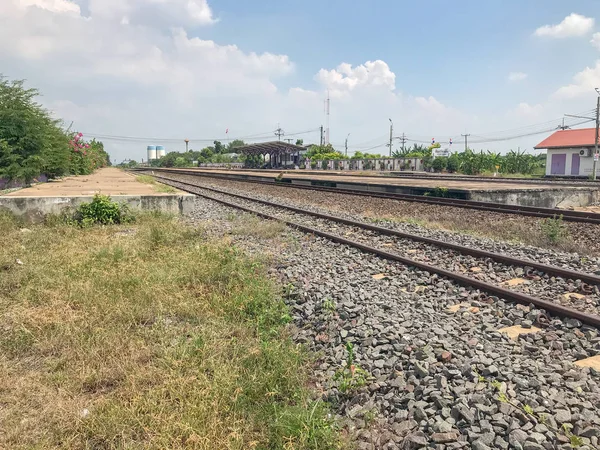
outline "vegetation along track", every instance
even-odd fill
[[[544,218],[554,218],[561,217],[564,221],[596,224],[600,225],[600,213],[582,211],[513,205],[499,203],[485,202],[439,197],[409,194],[370,192],[352,189],[343,189],[329,186],[301,185],[276,180],[270,181],[249,179],[245,176],[236,177],[232,175],[208,174],[192,170],[178,169],[164,169],[152,169],[158,172],[197,176],[201,177],[216,178],[260,184],[274,185],[307,190],[326,192],[350,194],[360,196],[372,197],[455,207],[469,209]],[[335,181],[324,183],[335,184]]]
[[[463,285],[474,287],[489,294],[527,305],[533,304],[557,315],[574,318],[593,326],[600,326],[600,298],[598,290],[600,283],[599,276],[513,257],[402,232],[391,229],[331,215],[250,197],[192,183],[156,176],[162,182],[218,202],[268,219],[280,221],[296,229],[323,237],[339,243],[352,246],[373,254],[449,278]],[[589,299],[585,307],[574,308],[561,304],[558,300],[561,296],[568,299],[572,295]],[[513,265],[521,268],[522,278],[516,278]],[[256,203],[267,206],[267,210],[255,210]],[[384,247],[394,247],[394,252],[387,251]],[[505,287],[495,284],[491,280],[502,283]],[[234,204],[232,198],[243,201]],[[339,233],[331,234],[333,228]],[[492,301],[483,297],[482,301]]]

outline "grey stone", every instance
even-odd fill
[[[435,443],[440,444],[448,443],[457,441],[459,434],[458,432],[439,432],[441,433],[436,433],[432,434],[431,438]]]
[[[522,445],[523,449],[524,450],[545,450],[545,447],[542,445],[532,441],[527,441]]]
[[[571,414],[569,410],[563,410],[565,409],[561,410],[557,410],[555,413],[554,417],[556,421],[560,424],[571,422],[572,418]]]
[[[471,445],[471,448],[474,450],[491,450],[491,448],[480,440],[476,440],[478,441],[474,441]]]
[[[514,447],[518,444],[522,444],[527,440],[528,434],[520,429],[516,429],[512,431],[511,431],[509,435],[508,441],[510,445]]]
[[[415,372],[419,377],[423,378],[429,375],[429,371],[425,365],[419,362],[415,361],[414,368],[415,366]]]

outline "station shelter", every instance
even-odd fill
[[[585,128],[583,129],[561,130],[555,132],[546,139],[533,148],[538,149],[544,149],[547,151],[546,167],[546,176],[585,177],[592,175],[595,149],[595,144],[597,137],[596,128]],[[597,162],[596,174],[600,176],[600,162]]]
[[[244,155],[256,155],[261,156],[265,167],[272,168],[293,168],[296,166],[300,166],[303,155],[307,152],[307,148],[302,146],[279,141],[252,144],[236,148],[236,151]]]

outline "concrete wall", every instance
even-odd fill
[[[572,155],[575,154],[579,155],[581,148],[574,149],[568,148],[563,148],[559,149],[547,149],[546,176],[560,176],[562,175],[555,175],[551,174],[551,169],[552,155],[559,154],[566,154],[566,159],[565,174],[562,176],[575,176],[571,174],[572,162]],[[593,156],[580,156],[580,164],[579,173],[577,176],[583,177],[587,177],[592,174],[593,160]],[[598,163],[596,171],[597,175],[600,175],[600,163]],[[593,154],[593,151],[589,154]]]
[[[600,202],[600,191],[592,188],[581,188],[577,189],[549,189],[513,191],[514,190],[492,191],[472,191],[469,200],[500,203],[512,205],[557,208],[583,207],[595,203]]]
[[[68,197],[34,197],[0,196],[0,210],[6,210],[30,222],[39,222],[48,214],[57,214],[70,209],[74,209],[84,202],[89,202],[94,198],[90,196]],[[190,194],[179,194],[177,195],[151,195],[133,196],[117,195],[111,196],[112,200],[126,204],[133,210],[155,210],[175,214],[186,214],[193,208],[194,196]]]

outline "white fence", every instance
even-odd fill
[[[327,170],[370,171],[424,171],[423,161],[419,158],[387,158],[385,159],[367,159],[345,160],[336,160],[314,161],[306,160],[303,168],[310,170]]]
[[[244,168],[244,163],[200,163],[197,167],[214,168],[239,169]]]

